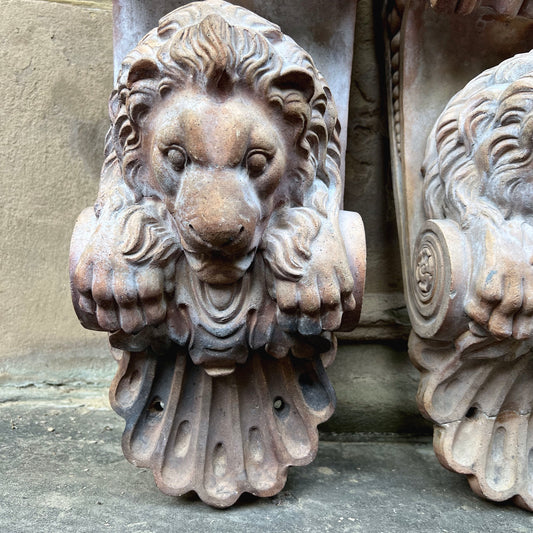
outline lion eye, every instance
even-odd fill
[[[167,157],[174,170],[179,171],[183,170],[187,162],[187,156],[185,151],[180,147],[171,147],[167,153]]]
[[[247,157],[246,164],[248,172],[250,176],[255,177],[261,175],[264,171],[268,163],[268,159],[266,153],[255,151],[250,153]]]

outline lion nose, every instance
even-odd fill
[[[188,222],[188,228],[189,232],[200,241],[207,244],[212,247],[220,249],[228,248],[239,245],[239,242],[248,240],[245,237],[247,232],[244,224],[236,224],[229,228],[216,224],[210,224],[192,223]]]

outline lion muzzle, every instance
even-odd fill
[[[252,263],[262,232],[260,226],[261,215],[258,201],[254,191],[249,188],[243,188],[240,173],[234,169],[225,170],[206,174],[205,180],[185,179],[180,190],[176,204],[175,216],[183,247],[188,261],[191,267],[202,281],[213,284],[231,284],[241,278]]]

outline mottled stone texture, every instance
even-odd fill
[[[364,221],[367,238],[367,277],[363,307],[369,314],[370,309],[378,308],[384,312],[402,304],[402,299],[387,303],[387,298],[393,299],[402,292],[401,267],[390,171],[389,141],[385,97],[383,54],[383,37],[381,25],[381,3],[360,0],[358,4],[348,127],[348,142],[346,160],[345,209],[354,210],[360,213]],[[374,294],[379,295],[379,302],[366,301]],[[370,319],[363,315],[362,323]]]
[[[2,345],[0,349],[0,378],[8,379],[12,369],[21,370],[21,365],[37,375],[42,374],[49,354],[70,352],[72,360],[69,365],[76,365],[76,354],[104,344],[93,335],[81,329],[70,308],[66,261],[72,225],[80,209],[95,192],[102,159],[102,140],[107,127],[106,99],[112,85],[111,65],[111,12],[38,1],[2,2],[0,22],[0,51],[3,76],[1,119],[3,131],[0,137],[0,222],[2,229],[0,244],[0,320],[2,324]]]
[[[367,239],[367,275],[361,319],[358,328],[342,337],[356,339],[391,339],[406,338],[409,330],[409,321],[404,303],[400,256],[390,169],[390,160],[385,83],[384,79],[382,9],[381,2],[363,0],[358,2],[351,89],[350,94],[346,164],[345,209],[358,211],[364,220]]]
[[[175,498],[161,494],[152,482],[150,471],[137,469],[124,460],[117,438],[123,428],[120,419],[84,390],[54,395],[55,405],[33,402],[3,403],[5,396],[0,388],[0,462],[2,469],[0,531],[12,533],[38,532],[43,533],[71,532],[82,533],[257,533],[261,532],[292,533],[397,533],[431,532],[476,533],[483,532],[530,533],[533,521],[530,515],[510,505],[494,505],[475,497],[462,479],[442,468],[435,460],[428,440],[394,441],[379,441],[363,438],[354,442],[323,442],[316,459],[311,465],[294,469],[284,490],[274,498],[244,497],[236,507],[223,512],[207,507],[194,497]]]

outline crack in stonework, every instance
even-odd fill
[[[437,423],[436,426],[442,428],[447,428],[447,427],[457,423],[463,422],[466,420],[473,420],[481,416],[488,420],[495,420],[504,413],[509,414],[515,414],[519,416],[530,416],[533,412],[532,410],[527,411],[505,410],[500,412],[496,415],[489,415],[484,412],[479,410],[479,412],[474,416],[470,418],[465,415],[461,418],[446,422],[442,423]]]

